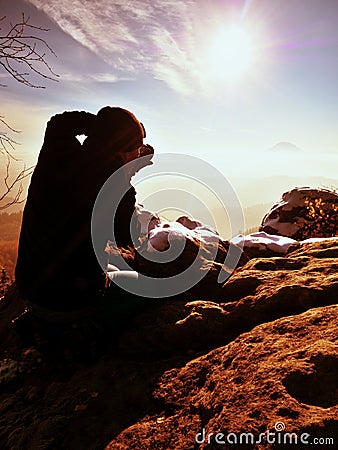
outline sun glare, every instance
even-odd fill
[[[254,60],[254,48],[252,38],[247,29],[237,26],[233,26],[219,31],[212,37],[208,51],[207,62],[212,76],[216,79],[232,82],[239,80],[250,68]]]

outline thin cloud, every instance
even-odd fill
[[[133,79],[130,77],[126,77],[122,79],[110,73],[98,73],[96,74],[90,75],[90,79],[97,82],[104,83],[115,83],[119,81],[125,81]]]
[[[71,72],[66,73],[60,73],[62,80],[66,81],[79,83],[80,82],[91,82],[91,81],[99,83],[115,83],[121,81],[129,81],[133,79],[132,77],[126,77],[122,78],[115,75],[111,73],[105,73],[83,74]]]
[[[128,2],[121,0],[114,1],[102,0],[94,2],[90,0],[73,0],[70,8],[67,0],[51,0],[47,3],[43,0],[29,0],[37,7],[42,10],[48,15],[66,32],[97,55],[106,63],[111,66],[113,75],[109,76],[98,74],[97,81],[115,81],[136,76],[140,74],[145,74],[161,80],[174,90],[182,94],[190,94],[203,89],[199,68],[198,51],[201,39],[200,34],[200,27],[205,11],[196,1],[179,2],[171,0],[136,0]]]

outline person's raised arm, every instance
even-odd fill
[[[85,111],[67,111],[63,113],[55,115],[48,121],[44,139],[44,146],[56,145],[58,146],[63,143],[71,142],[76,144],[78,142],[76,138],[77,135],[84,135],[88,136],[95,122],[96,115]]]

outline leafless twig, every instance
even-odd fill
[[[35,75],[43,79],[57,81],[58,76],[52,69],[46,59],[47,54],[56,56],[53,50],[45,40],[35,34],[39,32],[47,32],[48,30],[30,23],[30,18],[22,14],[22,20],[14,24],[9,23],[5,33],[0,26],[0,71],[3,70],[7,76],[14,78],[18,82],[32,88],[43,88],[45,87],[35,82],[30,78]],[[23,167],[13,179],[10,175],[12,161],[20,161],[14,155],[16,147],[19,143],[13,138],[13,133],[19,132],[9,125],[4,116],[0,116],[0,155],[5,158],[6,162],[4,181],[4,192],[0,194],[0,211],[5,209],[14,204],[19,204],[25,201],[22,199],[23,189],[23,181],[33,173],[34,166],[27,167],[24,163]],[[5,23],[6,16],[0,18],[0,25]],[[0,87],[6,87],[5,84],[0,83]]]
[[[44,88],[44,86],[32,82],[29,78],[32,74],[36,74],[40,77],[51,80],[56,81],[58,76],[52,69],[46,60],[46,53],[56,56],[55,53],[45,40],[32,34],[26,34],[27,31],[36,30],[44,32],[48,32],[48,29],[33,25],[29,22],[30,18],[22,14],[22,20],[15,24],[9,24],[9,30],[0,36],[0,66],[3,70],[17,81],[27,86],[35,88]],[[0,22],[4,21],[6,17],[1,17]],[[4,88],[6,85],[0,84]],[[3,30],[0,27],[0,32]]]
[[[6,171],[4,181],[5,190],[0,195],[0,211],[7,209],[11,205],[24,203],[24,199],[21,198],[23,191],[23,180],[32,174],[34,166],[26,167],[25,163],[23,167],[13,179],[10,179],[10,170],[12,161],[18,161],[20,160],[13,155],[14,146],[19,144],[14,139],[8,136],[7,132],[0,131],[0,154],[6,157]],[[0,116],[0,122],[11,131],[18,133],[18,131],[14,129],[5,121],[4,117]]]

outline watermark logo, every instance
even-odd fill
[[[274,427],[277,432],[281,432],[285,430],[286,426],[285,426],[284,422],[276,422],[274,426]]]
[[[155,155],[153,165],[145,167],[133,177],[132,182],[138,192],[143,192],[142,202],[152,204],[152,210],[165,216],[166,212],[175,210],[182,216],[192,217],[208,223],[212,228],[218,228],[227,223],[230,237],[244,231],[244,220],[242,207],[235,191],[229,182],[219,170],[200,158],[183,154],[167,153]],[[119,169],[107,180],[97,197],[92,214],[92,241],[95,253],[103,269],[105,270],[102,254],[104,237],[102,230],[109,228],[109,240],[116,245],[115,233],[118,209],[130,186],[125,181],[126,173],[132,173],[136,162],[132,161]],[[153,298],[169,297],[183,293],[193,287],[207,274],[207,270],[200,270],[202,257],[200,248],[192,263],[181,272],[172,276],[156,276],[139,274],[138,279],[132,281],[120,278],[113,281],[122,288],[136,295]],[[184,242],[178,240],[169,232],[168,236],[169,250],[160,251],[153,247],[151,252],[142,252],[142,257],[163,264],[173,261],[185,250]],[[230,246],[223,264],[226,269],[219,272],[218,283],[224,283],[236,267],[241,257],[241,251],[235,246]],[[132,269],[122,256],[116,254],[113,264],[123,271]],[[216,260],[217,246],[209,246],[208,263]],[[142,158],[147,163],[147,157],[138,158],[138,166],[142,166]],[[133,236],[134,246],[138,249],[137,237]]]
[[[303,433],[299,434],[292,432],[285,432],[286,428],[285,422],[277,421],[274,426],[274,431],[268,430],[262,433],[256,434],[250,432],[232,433],[228,433],[226,434],[221,432],[215,433],[211,432],[207,433],[204,427],[195,437],[195,442],[198,444],[202,444],[233,445],[264,444],[299,445],[321,445],[330,446],[335,444],[333,437],[313,437],[312,439],[310,433]]]

